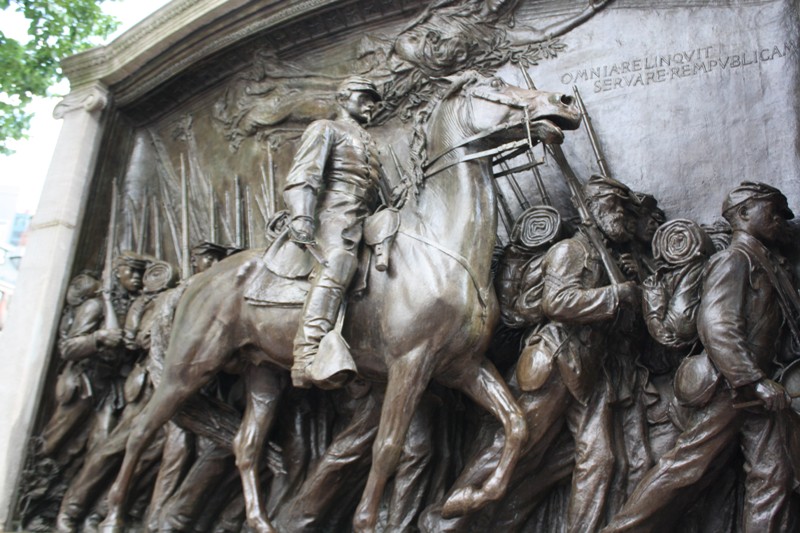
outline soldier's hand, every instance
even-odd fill
[[[105,329],[101,329],[95,332],[95,342],[100,345],[107,348],[117,347],[122,339],[122,331],[118,329],[109,330]]]
[[[291,221],[289,228],[290,236],[293,241],[303,244],[314,243],[314,224],[312,219],[308,217],[297,217]]]
[[[640,289],[637,283],[632,281],[627,281],[617,286],[618,294],[620,300],[620,304],[634,309],[638,309],[640,304]]]
[[[630,278],[640,278],[639,266],[638,262],[634,256],[630,253],[622,253],[619,258],[620,267],[625,275]]]
[[[755,394],[764,404],[765,408],[772,411],[779,411],[784,409],[790,405],[791,399],[782,385],[770,379],[764,378],[756,383],[755,388]]]

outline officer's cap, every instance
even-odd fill
[[[779,189],[763,183],[745,181],[729,192],[723,203],[722,210],[723,216],[748,200],[763,200],[775,202],[782,216],[788,220],[794,218],[794,214],[788,206],[788,200]]]
[[[372,94],[377,101],[383,99],[374,82],[367,78],[360,76],[353,76],[344,80],[338,87],[338,92],[341,93],[347,90],[359,92],[366,92]]]

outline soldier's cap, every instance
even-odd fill
[[[338,88],[338,93],[344,92],[346,90],[360,92],[366,92],[372,94],[375,98],[377,102],[383,99],[375,84],[373,81],[365,77],[359,76],[351,76],[341,82]]]
[[[603,175],[595,174],[588,181],[584,186],[584,194],[589,198],[597,198],[610,195],[614,195],[627,201],[633,201],[633,196],[629,188],[623,183],[615,179]],[[632,202],[638,205],[638,200]]]
[[[204,241],[192,247],[191,252],[194,255],[214,255],[220,257],[224,257],[228,254],[228,250],[226,247],[210,242]]]
[[[779,209],[782,216],[788,220],[794,218],[794,214],[788,205],[788,200],[780,190],[764,183],[745,181],[729,192],[723,203],[722,210],[722,214],[724,215],[745,202],[749,200],[766,200],[775,202]]]
[[[637,213],[644,215],[648,215],[659,219],[665,222],[666,218],[664,211],[658,207],[658,201],[652,194],[635,191],[631,191],[631,196],[637,201],[633,203],[635,204]]]
[[[129,266],[131,269],[144,271],[148,265],[148,261],[145,257],[130,251],[123,251],[116,256],[113,262],[113,268],[117,268],[121,266]]]

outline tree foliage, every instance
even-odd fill
[[[25,137],[30,124],[31,114],[25,109],[34,96],[48,96],[50,87],[63,78],[59,62],[61,58],[74,54],[98,44],[97,38],[106,38],[118,25],[118,20],[103,13],[101,6],[104,0],[0,0],[0,10],[14,10],[23,15],[28,25],[28,41],[16,40],[0,32],[0,153],[6,154],[11,153],[6,143],[12,139],[20,139]]]

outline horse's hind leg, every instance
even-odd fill
[[[252,366],[248,369],[245,378],[247,390],[247,404],[240,428],[234,440],[234,451],[243,486],[243,490],[246,506],[247,524],[257,533],[277,533],[268,520],[259,481],[259,461],[266,437],[275,418],[277,402],[283,388],[280,377],[270,368]]]
[[[430,351],[425,347],[394,361],[389,369],[387,386],[380,419],[378,432],[373,448],[373,460],[366,486],[354,518],[354,532],[359,533],[374,533],[378,517],[379,504],[389,477],[394,473],[402,452],[411,421],[431,377],[432,371],[430,364],[436,358],[426,357]]]
[[[452,386],[462,391],[500,420],[504,427],[505,441],[501,455],[494,471],[479,489],[469,486],[456,492],[446,501],[442,509],[442,517],[449,518],[479,509],[490,501],[498,500],[505,492],[527,436],[527,424],[520,408],[494,366],[487,360],[483,360],[476,372],[465,374],[452,383],[442,382],[448,386]]]
[[[127,440],[124,459],[117,477],[108,494],[108,513],[100,528],[103,533],[123,532],[124,518],[124,505],[139,459],[156,433],[177,411],[184,402],[209,381],[210,377],[216,374],[217,366],[211,364],[201,365],[194,362],[192,366],[193,379],[186,379],[179,368],[168,368],[153,396],[136,420]],[[198,376],[199,366],[206,367]]]

